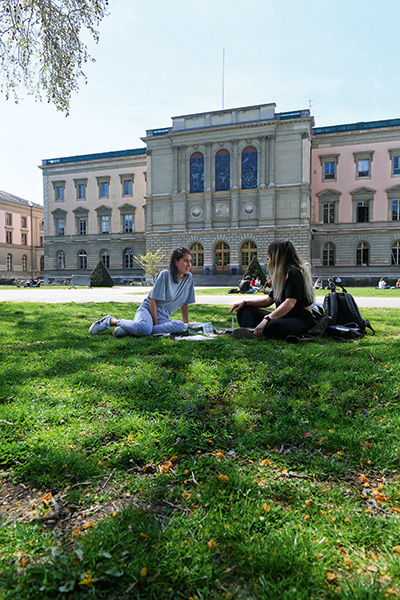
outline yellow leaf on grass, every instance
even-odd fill
[[[368,478],[364,475],[362,473],[359,477],[359,481],[362,483],[367,482],[368,480]]]
[[[309,515],[307,514],[305,514],[303,518],[304,520],[308,520],[309,519]]]
[[[213,550],[215,548],[216,544],[215,539],[211,539],[208,543],[208,545],[209,549]]]
[[[345,520],[345,522],[351,523],[351,521],[349,517],[346,517]]]
[[[148,568],[144,567],[142,568],[140,573],[141,577],[146,577],[147,573],[147,569]]]
[[[228,483],[229,481],[229,477],[225,475],[221,474],[219,476],[219,480],[224,483]]]
[[[263,466],[267,466],[272,464],[270,460],[268,459],[263,459],[261,462],[261,463]]]
[[[191,494],[189,493],[183,493],[182,496],[185,500],[188,500],[191,496]]]
[[[96,524],[92,521],[88,520],[82,525],[82,529],[84,529],[85,530],[95,526]]]
[[[177,461],[178,460],[178,456],[172,456],[170,459],[171,462],[173,463]]]
[[[149,537],[149,536],[141,532],[140,535],[141,540],[143,541],[147,541]]]
[[[400,553],[400,546],[395,546],[394,548],[393,546],[393,551],[396,551],[394,552]]]
[[[84,576],[80,582],[79,580],[79,585],[85,585],[88,587],[92,587],[94,580],[94,575],[90,573],[85,573]]]
[[[270,512],[271,508],[270,505],[269,505],[265,503],[263,503],[262,505],[262,509],[263,508],[265,512]]]
[[[52,496],[51,491],[44,496],[42,498],[43,505],[46,507],[48,507],[51,502]]]
[[[310,505],[313,501],[312,499],[307,499],[306,501],[305,499],[305,504],[306,506]]]
[[[327,579],[330,581],[332,581],[336,579],[336,575],[334,573],[330,572],[328,572],[327,575]]]

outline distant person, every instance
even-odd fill
[[[384,279],[384,277],[381,277],[380,281],[379,279],[378,288],[381,289],[387,289],[389,287]]]
[[[328,290],[332,291],[336,291],[336,285],[333,279],[334,278],[328,278],[328,284],[326,288]]]
[[[141,337],[166,333],[180,334],[186,330],[188,323],[188,305],[195,303],[193,278],[190,272],[191,264],[191,252],[187,249],[181,246],[172,252],[169,269],[163,270],[157,275],[154,285],[149,294],[139,307],[133,320],[117,319],[110,315],[105,316],[92,324],[89,331],[93,336],[114,326],[113,336],[118,337],[130,336]],[[182,315],[182,321],[176,320],[170,320],[170,316],[180,308]]]
[[[322,290],[323,288],[323,286],[321,278],[317,278],[317,279],[314,284],[314,289],[317,289]]]
[[[396,289],[399,289],[400,287],[400,278],[399,278],[396,283],[395,285]]]
[[[240,293],[246,293],[251,287],[250,282],[250,278],[249,276],[245,276],[240,282],[239,280],[239,289]]]
[[[334,282],[336,282],[334,283],[341,284],[342,281],[340,277],[337,275],[336,277],[335,275]]]

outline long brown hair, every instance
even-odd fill
[[[309,268],[300,258],[292,242],[286,239],[281,239],[273,242],[269,245],[268,250],[269,259],[268,269],[272,277],[274,294],[274,298],[280,302],[282,298],[285,279],[290,267],[295,267],[300,271],[303,277],[305,290],[305,296],[311,305],[315,300],[315,294],[312,280]]]
[[[176,261],[179,261],[183,256],[187,254],[191,256],[191,251],[184,247],[177,247],[172,253],[170,261],[170,267],[169,267],[173,277],[173,278],[176,284],[179,281],[178,276],[178,272],[176,264]]]

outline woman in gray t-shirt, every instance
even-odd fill
[[[190,272],[191,264],[191,253],[187,248],[179,247],[172,252],[170,263],[170,268],[162,271],[157,275],[154,285],[148,296],[139,307],[133,320],[119,319],[107,315],[91,325],[89,332],[94,335],[114,326],[113,334],[117,337],[123,337],[127,335],[139,337],[164,333],[171,333],[178,334],[184,332],[188,323],[188,305],[195,303],[193,278]],[[170,320],[170,315],[180,308],[182,315],[182,321]]]

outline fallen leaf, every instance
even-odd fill
[[[263,508],[265,512],[270,512],[271,508],[270,505],[269,505],[265,503],[263,503],[262,505],[262,509]]]
[[[143,541],[147,541],[149,538],[149,536],[141,532],[140,535],[141,540]]]
[[[327,579],[330,581],[332,581],[336,579],[336,575],[334,573],[330,572],[328,572],[327,575]]]
[[[48,507],[51,502],[52,496],[51,492],[49,492],[44,496],[42,498],[43,506]]]
[[[211,539],[208,543],[208,545],[209,549],[213,550],[215,548],[216,544],[215,539]]]
[[[147,568],[145,567],[144,566],[141,570],[140,574],[142,578],[146,577],[147,573]]]
[[[225,475],[221,474],[219,476],[219,480],[224,483],[228,483],[229,481],[229,477]]]

